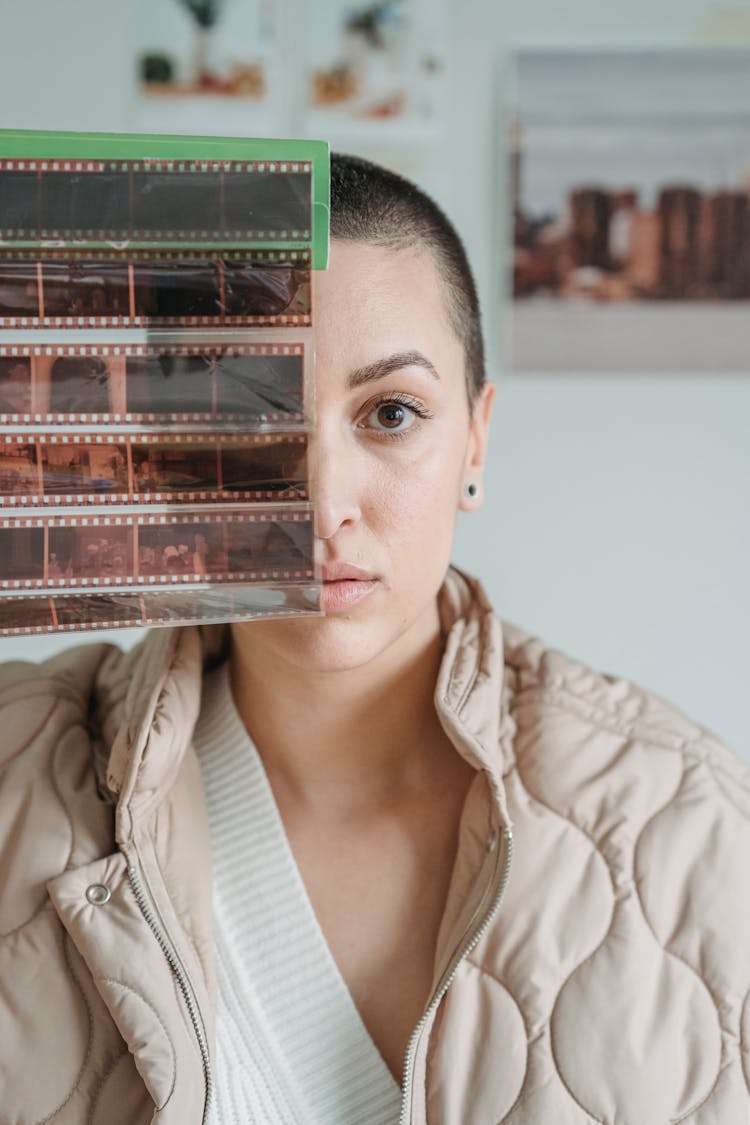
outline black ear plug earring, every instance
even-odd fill
[[[478,490],[478,485],[474,482],[468,482],[465,487],[465,492],[468,498],[472,498],[476,497]]]

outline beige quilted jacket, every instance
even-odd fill
[[[435,702],[451,741],[478,769],[463,815],[456,865],[438,942],[433,998],[410,1044],[402,1120],[433,1125],[668,1125],[741,1125],[750,1121],[750,795],[747,771],[709,735],[634,685],[597,674],[495,618],[478,585],[451,570],[440,598],[447,641]],[[211,929],[209,837],[198,765],[191,745],[203,664],[220,656],[226,628],[154,630],[129,654],[105,644],[80,645],[39,665],[11,661],[0,672],[0,1122],[111,1125],[199,1125],[211,1084],[214,1000]]]

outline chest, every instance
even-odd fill
[[[429,999],[433,983],[436,941],[443,913],[455,857],[458,815],[453,802],[439,802],[436,806],[414,810],[412,815],[390,814],[340,825],[321,824],[302,818],[289,818],[288,835],[306,890],[331,953],[367,1029],[396,1080],[400,1082],[408,1040]]]

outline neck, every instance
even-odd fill
[[[233,695],[239,712],[262,757],[272,784],[299,803],[350,809],[389,803],[414,794],[422,785],[439,783],[442,764],[451,769],[456,757],[439,722],[432,699],[444,644],[436,611],[418,637],[409,637],[399,654],[383,654],[363,667],[323,672],[304,668],[258,642],[254,625],[232,627],[230,670]]]

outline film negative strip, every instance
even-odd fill
[[[311,161],[116,160],[0,159],[0,239],[7,244],[24,244],[43,240],[107,245],[112,242],[136,242],[142,245],[175,243],[236,245],[240,242],[310,242],[312,223],[312,165]]]
[[[0,133],[0,634],[168,624],[319,611],[312,510],[308,500],[307,457],[312,379],[312,270],[328,262],[328,147],[316,142]]]
[[[34,596],[0,595],[0,636],[32,635],[93,630],[250,620],[303,615],[319,615],[318,589],[311,586],[239,585],[160,590],[100,591],[93,593],[60,593]]]
[[[70,328],[177,327],[309,326],[311,322],[311,259],[309,251],[234,250],[193,253],[166,250],[142,251],[135,254],[77,251],[4,251],[0,251],[0,329]]]
[[[0,509],[126,504],[130,505],[252,501],[307,500],[307,434],[159,433],[74,433],[0,434]]]
[[[190,583],[223,583],[244,582],[308,584],[316,580],[313,547],[313,515],[309,507],[264,508],[250,506],[228,510],[199,509],[154,513],[137,511],[126,514],[38,515],[0,517],[0,592],[114,588],[126,589],[130,586],[166,587]]]
[[[118,425],[195,426],[244,428],[295,427],[305,423],[305,406],[312,380],[312,348],[304,341],[279,344],[265,342],[212,344],[201,341],[175,344],[119,344],[115,345],[55,344],[0,344],[0,426],[65,425],[79,426]]]

